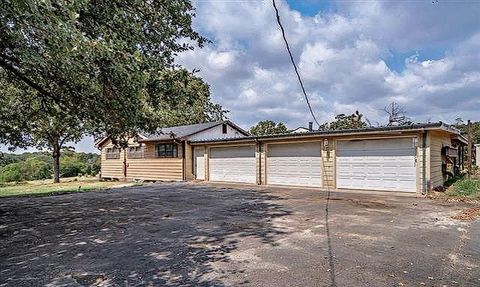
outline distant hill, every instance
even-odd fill
[[[53,159],[49,153],[45,152],[27,152],[22,154],[0,153],[0,182],[14,182],[52,178]],[[100,169],[100,158],[99,154],[67,151],[66,151],[62,155],[60,161],[60,169],[61,177],[69,177],[81,175],[97,175]]]

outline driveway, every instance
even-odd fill
[[[450,217],[471,206],[382,193],[366,195],[357,193],[335,192],[328,197],[326,192],[310,189],[293,189],[269,187],[249,187],[186,183],[162,183],[104,191],[72,194],[38,198],[5,198],[0,200],[0,286],[265,286],[480,286],[480,221],[459,221]]]

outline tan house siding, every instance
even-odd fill
[[[144,158],[136,159],[129,159],[127,155],[127,179],[130,180],[136,179],[151,180],[183,180],[182,171],[182,167],[183,163],[182,158],[182,147],[180,143],[178,146],[178,157],[174,158],[159,158],[156,156],[155,147],[156,143],[146,143],[144,146]]]
[[[256,145],[255,157],[256,155],[256,177],[257,175],[256,182],[258,184],[264,184],[265,174],[264,175],[265,169],[265,162],[266,164],[265,157],[266,154],[264,150],[265,149],[265,145],[260,143]]]
[[[324,188],[330,188],[334,189],[336,187],[335,176],[335,164],[336,160],[335,155],[335,149],[336,141],[327,138],[328,142],[328,146],[323,145],[325,142],[322,143],[322,174],[323,172],[322,184]]]
[[[195,178],[193,169],[194,165],[193,160],[193,148],[187,143],[185,143],[185,179],[188,180],[192,180]]]
[[[430,143],[430,156],[429,160],[430,166],[428,174],[430,175],[430,184],[431,188],[436,188],[434,187],[442,186],[445,180],[442,171],[442,157],[441,153],[442,147],[447,146],[451,146],[451,140],[449,134],[431,132],[429,137]]]
[[[103,146],[101,150],[101,178],[108,178],[123,179],[124,175],[123,169],[124,167],[123,160],[124,162],[124,151],[120,151],[120,159],[106,159],[106,152],[107,148],[113,147],[113,145],[109,139]]]
[[[268,145],[262,143],[257,145],[257,150],[261,150],[262,151],[258,151],[257,164],[257,183],[260,184],[265,184],[266,182],[266,177],[267,153]]]
[[[102,147],[101,152],[101,178],[112,178],[122,180],[124,179],[124,159],[126,155],[127,169],[127,180],[141,179],[146,180],[183,180],[182,167],[182,146],[178,144],[178,158],[159,158],[156,156],[155,147],[156,143],[148,143],[144,144],[143,158],[128,158],[128,151],[122,149],[120,152],[120,159],[106,159],[106,152],[107,148],[114,147],[109,139]],[[130,146],[138,146],[138,142],[136,144],[133,140],[128,142]]]
[[[425,171],[426,173],[425,179],[427,189],[430,181],[429,172],[430,165],[429,164],[430,145],[429,144],[430,140],[428,136],[426,136],[426,139],[425,148],[423,146],[423,136],[424,135],[420,134],[417,137],[417,153],[416,157],[417,173],[417,192],[421,193],[423,190],[424,183],[423,182],[423,152],[425,149],[426,158],[425,157],[426,163]]]

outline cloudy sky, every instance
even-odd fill
[[[359,110],[372,122],[385,122],[386,118],[382,108],[393,101],[400,103],[414,122],[439,121],[451,122],[456,118],[480,120],[480,1],[412,0],[400,1],[326,0],[276,0],[289,42],[315,113],[320,122],[331,120],[337,113],[349,113]],[[200,69],[199,75],[210,84],[213,100],[231,111],[227,117],[247,129],[259,120],[269,119],[285,122],[289,128],[306,125],[311,119],[283,42],[270,0],[198,0],[193,2],[196,9],[195,28],[213,42],[203,48],[180,55],[176,61],[189,69]],[[79,151],[92,151],[92,141],[87,139],[76,146]]]

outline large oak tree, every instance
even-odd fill
[[[32,146],[49,148],[57,163],[62,145],[68,141],[76,141],[86,134],[104,134],[121,140],[144,131],[153,131],[166,124],[167,113],[170,99],[160,87],[174,85],[165,81],[173,79],[165,76],[166,71],[173,72],[175,54],[204,44],[206,40],[191,28],[191,23],[194,12],[189,0],[152,1],[134,0],[87,0],[65,1],[7,0],[0,3],[0,83],[2,87],[0,94],[0,143],[20,147]],[[55,169],[55,181],[58,181],[58,163]],[[188,99],[186,92],[182,100]],[[187,73],[190,80],[194,76]]]

